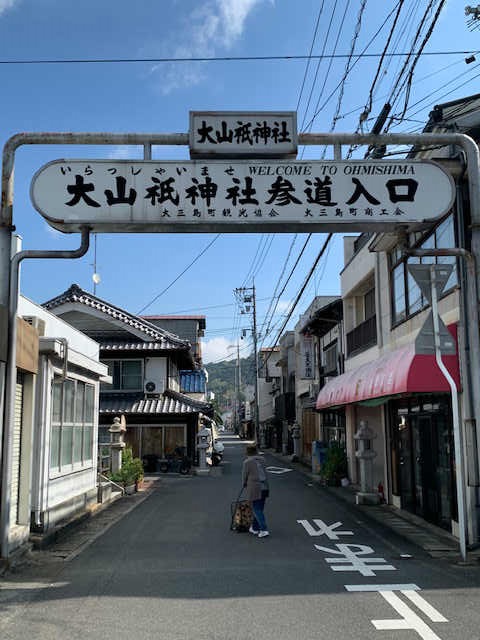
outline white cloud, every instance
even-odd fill
[[[13,7],[17,0],[0,0],[0,15],[5,11]]]
[[[182,58],[202,58],[215,56],[218,50],[228,50],[240,39],[244,31],[246,20],[253,9],[266,0],[210,0],[201,7],[190,13],[181,30],[182,45],[175,44],[171,49],[172,42],[168,47],[169,57]],[[199,84],[205,77],[202,63],[179,63],[172,65],[161,64],[152,68],[152,73],[157,71],[161,72],[161,93],[167,94],[174,90]],[[179,37],[177,33],[176,43]]]
[[[236,355],[236,349],[232,349],[232,343],[224,337],[216,337],[209,340],[202,341],[202,355],[203,361],[206,365],[210,362],[217,362],[222,360],[233,359]],[[246,357],[243,354],[242,357]]]
[[[275,313],[280,315],[283,314],[288,311],[291,305],[291,301],[289,300],[279,300],[276,306],[276,308]]]
[[[116,160],[129,159],[141,159],[142,156],[137,149],[130,146],[118,146],[111,149],[107,155],[108,159]]]

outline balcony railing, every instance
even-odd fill
[[[347,349],[347,354],[349,357],[376,344],[377,343],[377,339],[376,316],[374,315],[356,327],[346,335]]]

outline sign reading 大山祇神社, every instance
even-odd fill
[[[296,112],[199,112],[191,111],[190,116],[189,140],[190,156],[194,158],[249,157],[247,158],[268,157],[282,158],[296,156],[298,143]]]
[[[451,176],[437,163],[426,161],[354,161],[238,160],[139,161],[133,160],[55,160],[43,166],[34,176],[31,186],[31,197],[34,206],[54,228],[67,232],[74,232],[87,225],[95,232],[298,232],[360,230],[387,230],[401,225],[428,222],[448,212],[454,200],[454,185]]]

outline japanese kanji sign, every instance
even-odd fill
[[[31,198],[35,207],[53,227],[66,232],[73,232],[88,224],[94,232],[276,232],[344,231],[346,224],[350,230],[364,230],[370,226],[378,231],[406,224],[423,222],[439,217],[450,209],[454,196],[454,188],[451,176],[434,162],[348,161],[191,161],[56,160],[42,167],[34,176],[31,187]]]
[[[189,144],[191,157],[201,158],[214,157],[278,157],[295,156],[297,152],[297,135],[296,112],[190,112]]]

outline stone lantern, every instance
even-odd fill
[[[293,450],[292,461],[298,460],[300,453],[300,427],[297,422],[294,422],[291,428],[291,432],[293,443]]]
[[[199,454],[199,465],[196,472],[199,475],[204,475],[210,473],[206,463],[206,452],[211,444],[211,430],[203,426],[201,430],[197,434],[197,447]]]
[[[359,427],[353,438],[358,441],[358,449],[355,454],[359,461],[360,473],[360,490],[356,495],[356,504],[379,504],[379,499],[378,492],[374,490],[373,483],[373,461],[377,454],[372,448],[372,440],[378,436],[368,426],[368,421],[360,421]]]
[[[111,440],[110,448],[111,450],[111,470],[113,474],[121,470],[122,464],[122,452],[126,445],[124,441],[124,436],[126,429],[125,418],[122,416],[123,420],[119,417],[115,417],[113,423],[109,429]]]

